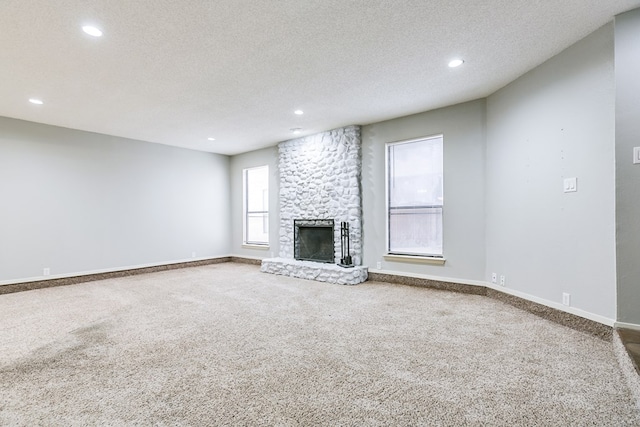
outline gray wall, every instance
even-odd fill
[[[485,268],[485,195],[484,172],[485,132],[485,100],[480,100],[370,125],[362,127],[362,169],[364,264],[374,269],[377,262],[381,262],[383,270],[395,272],[471,280],[483,280]],[[385,189],[385,143],[443,133],[444,137],[444,194],[443,245],[446,262],[443,266],[419,264],[407,262],[385,261],[382,256],[386,254],[385,236],[386,216]]]
[[[150,264],[158,264],[191,259],[194,251],[197,258],[223,256],[229,254],[229,157],[5,118],[0,119],[0,283],[42,276],[44,267],[49,267],[52,276],[122,268]]]
[[[640,164],[632,164],[633,146],[640,146],[640,8],[617,17],[615,25],[616,105],[616,186],[617,240],[618,321],[640,324]]]
[[[278,148],[276,146],[237,155],[231,157],[230,168],[231,202],[230,208],[231,212],[231,254],[247,257],[262,259],[277,256],[279,251],[279,203],[278,199],[279,189],[278,156]],[[243,169],[265,165],[269,166],[269,242],[269,248],[243,247]]]
[[[487,101],[487,153],[486,157],[487,187],[487,263],[485,280],[489,281],[491,272],[505,275],[507,287],[528,295],[561,304],[563,291],[571,294],[571,306],[615,320],[616,294],[615,248],[614,103],[613,25],[609,24],[489,97]],[[578,192],[563,193],[563,179],[567,177],[578,177]]]

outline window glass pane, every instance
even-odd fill
[[[390,153],[389,157],[391,174],[390,179],[390,207],[406,206],[442,205],[442,137],[415,142],[395,144],[389,146]]]
[[[245,198],[244,209],[244,239],[245,243],[258,244],[268,244],[269,238],[269,214],[268,209],[269,203],[268,180],[268,166],[244,169],[244,194]]]
[[[417,141],[389,144],[387,153],[388,165],[388,250],[391,253],[441,256],[443,252],[442,240],[443,172],[443,140],[441,136]]]
[[[268,242],[269,235],[268,222],[268,213],[250,213],[247,215],[246,232],[246,236],[247,242],[262,243]]]
[[[409,254],[441,255],[443,253],[442,248],[442,208],[418,208],[400,209],[391,209],[389,215],[389,251],[394,253]]]
[[[247,188],[247,207],[248,211],[268,211],[268,167],[256,168],[248,169],[246,174]]]

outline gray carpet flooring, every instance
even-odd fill
[[[0,424],[14,426],[90,426],[94,425],[227,426],[639,426],[640,418],[614,356],[612,344],[553,323],[486,297],[374,282],[348,287],[260,273],[257,266],[228,263],[10,294],[0,296]]]

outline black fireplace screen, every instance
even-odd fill
[[[334,221],[331,219],[296,219],[294,222],[294,258],[297,260],[303,260],[329,263],[333,263],[335,259],[334,250]]]

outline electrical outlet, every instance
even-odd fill
[[[43,268],[43,275],[45,276],[49,276],[50,274],[50,268],[46,267],[47,268]]]
[[[191,256],[192,258],[196,258],[196,252],[192,252]]]
[[[571,297],[569,293],[563,293],[562,296],[562,304],[568,306],[570,306],[570,301]]]
[[[497,273],[493,272],[495,273],[492,273],[491,277],[491,281],[493,284],[497,284]]]
[[[500,278],[500,286],[506,286],[506,282],[505,275],[501,275]]]
[[[569,178],[565,178],[564,181],[564,191],[565,193],[572,192],[576,192],[577,190],[577,179],[576,177],[573,177]]]
[[[381,262],[377,262],[376,265],[376,267],[379,271],[381,268]]]

